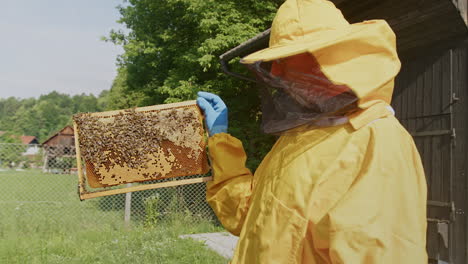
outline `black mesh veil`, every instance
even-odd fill
[[[262,125],[263,132],[271,134],[278,134],[287,130],[306,124],[313,124],[324,119],[331,120],[335,118],[342,118],[344,114],[356,108],[357,97],[349,88],[344,85],[338,85],[327,79],[320,69],[301,71],[297,69],[283,69],[278,75],[277,67],[282,61],[274,62],[261,62],[245,65],[255,74],[260,86],[260,93],[262,104],[262,112],[263,116]]]

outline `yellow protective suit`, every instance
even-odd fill
[[[333,82],[348,85],[359,98],[358,110],[349,115],[349,122],[342,125],[318,128],[306,125],[283,133],[259,167],[254,175],[245,167],[246,155],[240,141],[225,133],[217,134],[209,138],[208,144],[214,178],[207,186],[207,200],[226,229],[240,237],[232,262],[246,264],[271,263],[373,263],[378,264],[427,263],[426,243],[426,181],[418,152],[411,137],[388,108],[393,90],[393,80],[399,70],[400,65],[395,49],[395,36],[386,23],[380,20],[348,25],[338,10],[329,2],[322,0],[287,0],[280,9],[273,23],[270,48],[244,58],[243,63],[267,61],[304,52],[304,49],[316,58],[327,77]],[[307,30],[303,24],[299,29],[306,35],[303,39],[291,23],[309,23],[319,16],[321,25],[318,30]],[[336,34],[321,33],[321,28],[326,28],[326,21],[330,21],[331,28]],[[312,43],[304,40],[316,39],[303,32],[326,38]],[[301,14],[303,10],[308,10],[307,16]]]

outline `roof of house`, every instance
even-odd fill
[[[36,137],[34,136],[26,136],[22,135],[24,136],[20,136],[20,139],[23,144],[37,144],[39,143]]]
[[[23,136],[14,135],[10,135],[11,138],[18,139],[24,144],[39,144],[37,137],[33,136],[21,135]],[[7,133],[6,131],[0,131],[0,136],[1,136]]]
[[[55,137],[60,135],[73,136],[74,136],[73,132],[69,133],[63,133],[65,130],[70,129],[72,130],[70,131],[74,131],[73,127],[69,125],[66,126],[62,129],[56,133],[51,136],[42,143],[42,144],[46,144]]]

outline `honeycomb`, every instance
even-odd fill
[[[86,165],[86,178],[90,187],[95,188],[114,186],[128,183],[207,173],[209,169],[207,159],[202,115],[194,100],[181,103],[162,105],[98,113],[86,113],[78,114],[73,117],[77,130],[78,146],[80,155]]]

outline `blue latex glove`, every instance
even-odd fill
[[[228,110],[225,104],[220,97],[214,94],[206,92],[198,92],[197,104],[203,111],[205,115],[205,119],[209,134],[211,136],[218,133],[226,133],[228,128]]]

